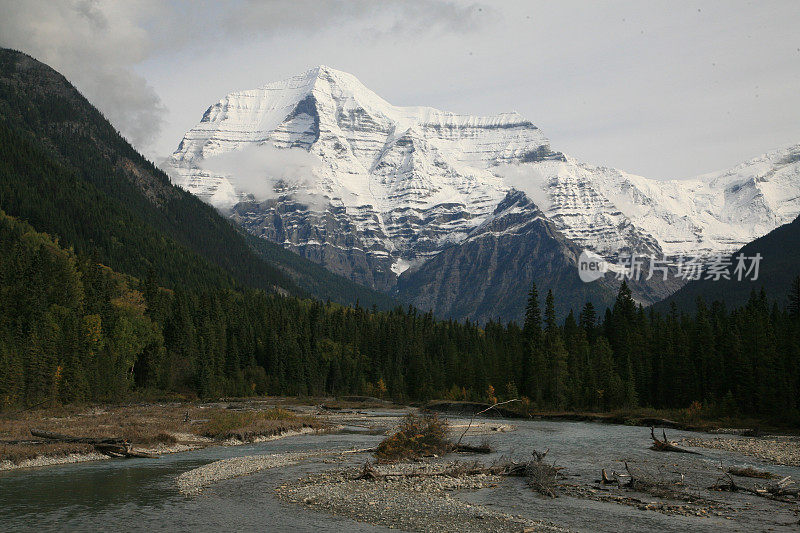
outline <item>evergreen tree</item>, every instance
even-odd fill
[[[632,292],[625,279],[623,279],[614,305],[613,312],[621,316],[624,320],[629,322],[633,320],[636,309],[636,304],[632,296]]]
[[[595,330],[597,318],[594,306],[591,302],[587,302],[581,312],[579,319],[580,326],[585,332],[588,340],[591,342],[595,339]]]
[[[551,289],[549,290],[546,298],[545,313],[545,329],[547,333],[554,334],[557,330],[558,326],[557,325],[555,309],[555,299]]]
[[[794,280],[788,296],[789,306],[788,304],[788,309],[790,316],[796,319],[800,319],[800,276],[797,276]]]
[[[538,290],[535,282],[534,281],[528,294],[528,298],[525,313],[525,317],[523,331],[530,340],[535,340],[539,338],[541,334],[541,310],[539,305]]]

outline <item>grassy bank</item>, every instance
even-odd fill
[[[172,451],[232,440],[245,442],[307,428],[322,428],[322,423],[312,417],[295,414],[285,409],[272,407],[230,404],[234,409],[222,406],[193,403],[147,404],[116,406],[109,405],[87,406],[69,406],[12,413],[0,414],[0,462],[9,461],[14,464],[39,457],[59,457],[93,452],[93,446],[87,444],[58,442],[42,442],[31,435],[30,429],[86,438],[122,438],[130,442],[134,448],[147,450]]]

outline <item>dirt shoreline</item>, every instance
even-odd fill
[[[330,425],[299,409],[295,412],[276,407],[274,403],[259,401],[204,404],[149,404],[118,406],[67,407],[27,412],[15,417],[0,417],[0,472],[109,459],[89,442],[80,442],[44,439],[31,436],[31,429],[86,439],[120,438],[130,443],[132,451],[158,456],[218,445],[230,446],[263,441],[320,430]]]
[[[317,431],[309,427],[298,430],[290,430],[280,434],[260,437],[247,441],[231,439],[222,442],[206,439],[193,443],[180,443],[172,445],[160,445],[148,448],[139,447],[133,448],[137,451],[148,453],[158,456],[185,452],[213,446],[236,446],[271,441],[283,438],[301,435],[313,434]],[[20,463],[14,463],[8,460],[0,461],[0,472],[14,470],[36,468],[84,462],[108,460],[113,458],[96,452],[83,454],[75,453],[57,456],[49,455],[39,456],[31,459],[27,459]]]

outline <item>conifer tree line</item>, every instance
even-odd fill
[[[34,405],[47,402],[119,401],[147,391],[176,392],[205,398],[254,395],[326,395],[367,394],[404,401],[440,398],[487,401],[516,397],[533,409],[577,409],[608,410],[624,407],[684,408],[696,401],[722,415],[744,415],[800,421],[800,277],[783,305],[771,304],[765,292],[753,293],[746,306],[733,310],[699,301],[694,315],[680,314],[673,308],[665,317],[636,305],[624,283],[612,308],[598,311],[589,303],[561,323],[555,318],[556,295],[550,292],[542,298],[532,286],[523,324],[490,322],[484,325],[442,319],[409,307],[383,312],[250,290],[194,288],[163,289],[153,273],[141,280],[112,271],[93,258],[80,257],[30,226],[0,212],[0,409]]]

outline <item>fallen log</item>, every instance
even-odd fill
[[[142,451],[133,450],[130,445],[99,444],[95,444],[94,447],[99,452],[110,457],[133,458],[158,458],[158,455],[157,455]]]
[[[653,443],[651,449],[655,451],[666,452],[685,453],[699,455],[703,455],[698,452],[693,451],[681,448],[674,444],[669,442],[664,429],[662,427],[663,441],[657,438],[654,433],[654,427],[651,426],[651,436]]]
[[[92,445],[99,453],[112,457],[137,458],[156,458],[159,456],[146,452],[133,450],[130,442],[126,439],[117,437],[101,438],[78,437],[34,429],[29,430],[33,436],[53,441],[68,443],[75,443]]]
[[[564,476],[559,472],[564,468],[547,464],[542,461],[546,453],[533,452],[533,460],[524,462],[516,462],[510,461],[492,465],[487,467],[477,462],[455,465],[442,471],[434,472],[391,472],[383,473],[374,468],[370,461],[366,462],[360,472],[349,479],[356,480],[376,481],[391,479],[427,478],[444,477],[457,478],[469,476],[484,475],[511,476],[525,478],[530,488],[545,496],[552,497],[558,497],[559,476]]]
[[[765,488],[759,487],[750,488],[741,485],[737,485],[733,478],[729,473],[725,472],[724,475],[727,481],[722,483],[720,479],[708,489],[710,490],[730,492],[745,492],[757,496],[766,498],[784,503],[792,503],[796,500],[789,499],[792,497],[798,497],[800,491],[788,488],[793,482],[788,476],[774,484]]]
[[[478,445],[478,446],[467,444],[455,444],[453,450],[453,451],[457,452],[466,453],[471,453],[488,454],[492,452],[491,446],[487,445]]]
[[[35,429],[31,429],[30,432],[33,436],[50,440],[69,443],[76,443],[89,444],[93,445],[98,444],[121,445],[127,443],[126,439],[113,437],[109,438],[94,438],[78,437],[40,430]]]
[[[771,479],[776,476],[770,472],[755,469],[751,467],[742,468],[738,467],[730,467],[727,471],[728,474],[735,476],[751,478],[766,479]]]
[[[538,461],[520,462],[505,462],[484,467],[481,463],[461,463],[437,472],[393,472],[383,473],[374,468],[373,464],[367,460],[360,472],[350,479],[374,481],[388,479],[398,479],[444,477],[460,477],[480,475],[493,475],[529,478],[536,473],[539,467],[546,471],[554,479],[563,468],[542,463]]]
[[[485,468],[477,465],[457,467],[452,468],[438,472],[415,472],[393,473],[382,473],[376,470],[368,460],[359,474],[351,479],[356,480],[363,480],[374,481],[384,479],[400,478],[404,479],[413,478],[446,477],[455,477],[470,476],[484,474],[491,474],[502,475],[502,469],[494,467]]]

